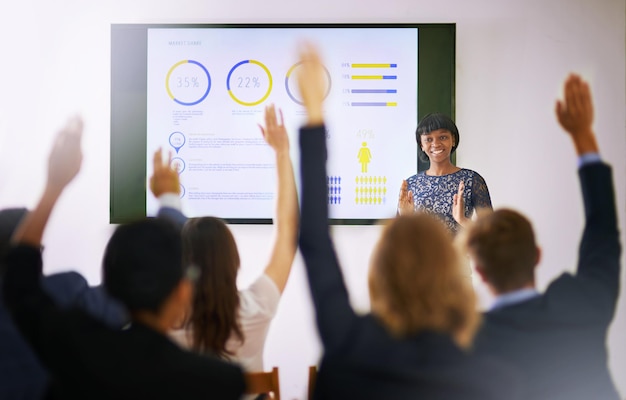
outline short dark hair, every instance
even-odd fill
[[[507,209],[502,209],[492,212],[482,213],[466,232],[465,242],[470,255],[474,257],[486,280],[490,284],[500,293],[504,293],[518,289],[534,281],[534,270],[537,263],[537,248],[534,232],[530,221],[521,214],[513,210]]]
[[[184,274],[182,263],[182,247],[180,229],[171,222],[157,218],[150,218],[123,225],[117,228],[107,245],[103,260],[103,284],[111,296],[121,301],[131,312],[144,310],[154,312],[158,312],[164,302],[181,280]]]
[[[428,114],[422,118],[417,127],[416,132],[416,141],[418,145],[418,154],[421,160],[426,162],[430,160],[428,157],[421,149],[421,141],[420,137],[440,129],[443,129],[450,132],[454,138],[455,143],[451,151],[451,155],[455,152],[459,144],[460,139],[458,129],[453,120],[448,116],[442,113],[435,112]]]

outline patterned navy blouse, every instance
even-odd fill
[[[476,208],[492,208],[489,192],[485,181],[477,172],[467,169],[462,169],[451,174],[440,176],[430,176],[422,172],[407,179],[408,189],[413,193],[415,210],[428,212],[441,217],[443,221],[451,232],[456,235],[461,226],[454,220],[452,212],[453,196],[457,193],[460,182],[464,180],[465,188],[464,192],[465,210],[465,217],[471,218]]]

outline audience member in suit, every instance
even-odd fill
[[[5,303],[22,335],[31,346],[51,376],[52,384],[49,394],[51,398],[74,399],[170,399],[174,398],[197,399],[239,399],[245,386],[241,368],[218,359],[186,352],[167,338],[167,330],[190,304],[193,284],[190,280],[192,269],[182,265],[182,246],[179,229],[170,222],[157,219],[139,221],[118,227],[107,245],[103,260],[103,279],[106,290],[129,310],[132,322],[126,330],[113,330],[79,309],[63,310],[53,303],[40,284],[42,268],[41,239],[48,219],[60,195],[79,170],[82,159],[80,147],[82,121],[73,119],[58,135],[49,159],[47,183],[43,195],[35,209],[24,220],[13,236],[14,245],[7,255],[3,291]]]
[[[505,209],[480,217],[467,233],[466,241],[469,253],[475,262],[476,270],[496,297],[494,305],[484,316],[484,322],[476,338],[475,353],[498,356],[518,367],[524,374],[525,399],[582,399],[619,399],[607,365],[606,335],[608,327],[614,315],[619,290],[620,268],[620,248],[611,168],[601,160],[592,127],[593,109],[589,87],[579,76],[571,75],[565,83],[564,101],[557,102],[556,112],[558,120],[573,141],[579,160],[579,173],[586,220],[579,251],[577,270],[574,275],[566,273],[551,282],[543,293],[537,292],[535,284],[535,270],[540,258],[540,250],[536,243],[531,223],[520,213]],[[552,148],[553,156],[558,157],[558,149]]]
[[[48,380],[45,370],[15,327],[8,312],[0,301],[0,399],[41,399],[45,390]],[[74,306],[80,307],[113,328],[121,329],[128,321],[128,317],[123,307],[116,301],[108,296],[102,286],[90,287],[82,275],[73,271],[49,275],[42,278],[41,283],[44,290],[59,307],[66,308]],[[0,210],[0,270],[4,270],[2,262],[10,245],[10,239],[20,222],[27,215],[28,210],[24,208],[12,208]]]
[[[8,311],[0,301],[0,399],[15,400],[37,400],[43,398],[48,381],[46,372],[33,352],[17,330]],[[24,213],[21,209],[0,210],[0,264],[4,270],[2,262],[9,248],[10,238]]]
[[[45,275],[41,281],[43,289],[61,308],[66,308],[77,306],[82,308],[93,316],[101,320],[112,328],[120,329],[129,322],[129,318],[123,306],[109,296],[101,285],[91,287],[82,275],[74,271]],[[20,222],[29,213],[25,207],[0,210],[0,254],[4,254],[10,245],[10,239]]]
[[[300,132],[301,168],[302,175],[300,245],[306,268],[324,352],[315,390],[315,399],[516,399],[516,372],[495,360],[470,355],[466,351],[472,340],[478,321],[473,291],[461,272],[461,265],[452,243],[452,236],[439,221],[424,213],[397,217],[385,227],[373,254],[369,272],[371,314],[357,315],[350,305],[349,297],[329,232],[326,177],[326,139],[322,108],[324,96],[323,69],[317,52],[308,46],[302,54],[302,66],[298,81],[307,114],[307,122]]]

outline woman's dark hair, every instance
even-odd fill
[[[240,264],[240,260],[236,244],[231,232],[222,220],[211,217],[189,219],[182,230],[183,246],[183,265],[194,265],[200,269],[200,275],[195,284],[195,289],[191,312],[185,323],[185,328],[191,328],[192,334],[192,349],[201,352],[211,352],[222,358],[227,358],[232,355],[226,348],[227,340],[233,335],[243,342],[244,336],[238,319],[239,303],[239,296],[236,284],[236,278]]]
[[[416,141],[418,145],[418,154],[421,160],[426,162],[430,160],[427,155],[421,150],[421,136],[428,134],[436,130],[443,129],[449,131],[454,138],[455,143],[451,151],[452,155],[458,147],[460,139],[458,129],[456,125],[452,119],[443,113],[429,113],[420,121],[416,130]]]

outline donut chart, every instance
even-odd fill
[[[241,105],[246,106],[255,106],[260,104],[268,98],[272,90],[272,76],[268,68],[262,63],[256,60],[243,60],[234,65],[229,72],[226,81],[227,90],[232,100]]]
[[[297,84],[295,81],[295,75],[294,71],[301,66],[302,62],[298,62],[292,66],[288,71],[285,78],[285,86],[286,92],[290,99],[299,105],[303,105],[303,102],[299,99],[299,95],[297,91]],[[329,95],[331,89],[332,83],[331,77],[330,73],[326,67],[323,68],[326,74],[327,82],[326,91],[324,99]]]
[[[211,87],[211,77],[206,67],[199,62],[194,60],[181,60],[172,66],[167,73],[165,80],[166,90],[170,98],[177,103],[184,106],[193,106],[200,103],[206,98],[210,91]]]

